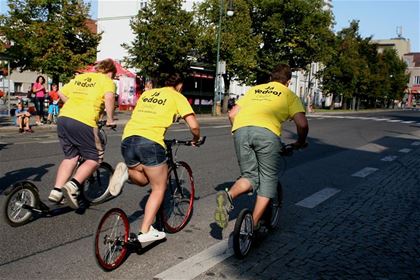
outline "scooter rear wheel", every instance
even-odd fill
[[[10,226],[15,227],[23,225],[29,222],[33,217],[33,213],[30,208],[37,208],[39,204],[39,195],[37,189],[30,182],[24,181],[25,182],[20,182],[15,185],[12,190],[7,196],[3,211],[5,220]]]

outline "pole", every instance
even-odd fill
[[[7,75],[8,79],[8,96],[7,94],[8,98],[8,113],[9,117],[11,116],[11,112],[10,97],[11,92],[10,83],[10,74],[11,76],[10,69],[10,60],[8,60],[8,74],[7,72],[8,76]]]
[[[224,4],[223,5],[223,0],[220,0],[220,8],[219,19],[217,35],[217,47],[216,68],[215,78],[214,95],[213,106],[212,115],[216,117],[216,106],[218,93],[220,90],[220,81],[219,77],[220,73],[219,64],[220,57],[221,29],[222,16],[223,12],[223,8]]]

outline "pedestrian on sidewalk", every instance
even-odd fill
[[[32,92],[35,94],[34,101],[35,106],[36,110],[36,124],[38,125],[42,125],[44,120],[44,104],[46,93],[45,83],[45,79],[42,75],[38,76],[35,83],[33,84],[32,88]]]
[[[30,120],[31,114],[28,112],[27,108],[24,108],[23,100],[19,99],[17,104],[17,108],[15,111],[16,122],[19,127],[19,133],[26,132],[32,133],[33,131],[30,126]]]

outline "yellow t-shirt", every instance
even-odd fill
[[[116,89],[114,82],[107,75],[100,73],[86,73],[78,75],[68,83],[61,88],[60,92],[68,98],[60,112],[59,116],[65,116],[79,121],[91,127],[97,127],[97,123],[100,114],[104,108],[104,94],[110,92],[115,93]]]
[[[141,136],[158,143],[164,147],[164,136],[168,127],[170,127],[173,122],[176,115],[178,114],[182,117],[194,113],[194,112],[185,96],[178,92],[172,87],[165,87],[145,91],[139,99],[130,119],[126,124],[122,139],[135,135]]]
[[[235,117],[232,129],[232,132],[239,128],[247,126],[254,126],[263,127],[268,129],[280,137],[282,128],[281,124],[288,119],[292,118],[297,112],[304,112],[303,106],[299,98],[294,93],[281,83],[277,82],[271,82],[265,84],[257,85],[246,92],[244,96],[239,99],[236,104],[241,108]]]

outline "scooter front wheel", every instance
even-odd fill
[[[16,184],[11,191],[7,196],[3,211],[5,220],[10,226],[15,227],[23,225],[29,222],[33,217],[33,212],[31,209],[38,207],[39,203],[39,196],[38,191],[34,185],[28,181],[24,181]]]
[[[125,213],[122,209],[114,208],[105,213],[105,214],[101,219],[94,234],[95,238],[94,243],[94,251],[97,263],[103,270],[108,271],[114,270],[122,264],[127,254],[130,231],[130,227],[127,215]]]

